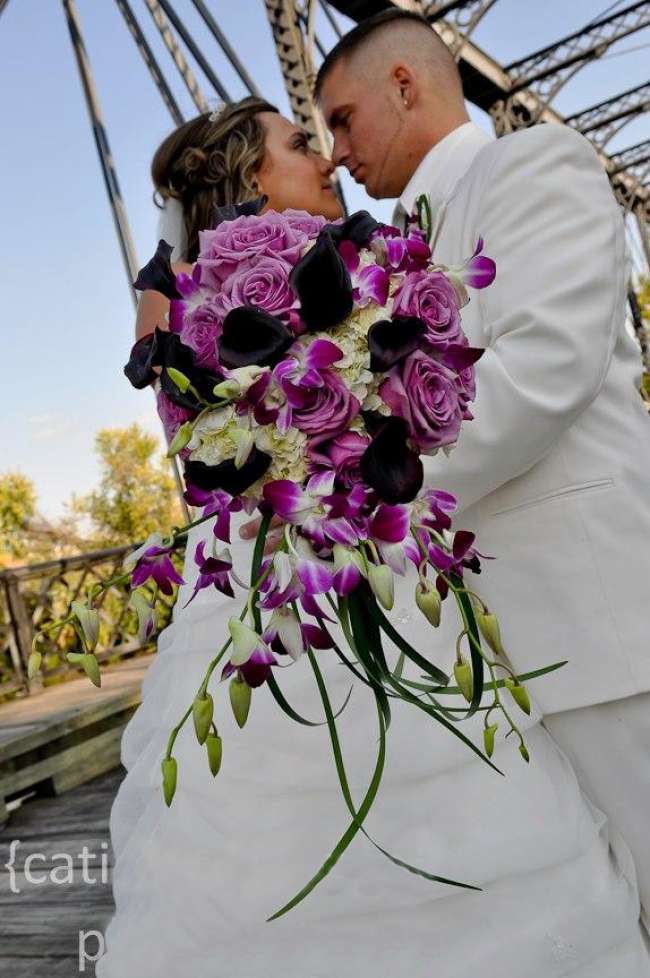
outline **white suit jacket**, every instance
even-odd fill
[[[545,714],[650,691],[650,421],[637,391],[641,370],[639,351],[625,328],[626,277],[623,221],[603,169],[588,141],[567,127],[545,124],[494,140],[469,123],[449,135],[428,153],[401,197],[397,212],[411,212],[416,196],[427,191],[438,226],[434,258],[447,265],[458,264],[471,255],[479,235],[485,239],[484,252],[496,261],[497,277],[491,288],[473,294],[462,315],[470,343],[487,348],[476,368],[475,420],[464,425],[455,451],[425,459],[425,484],[453,491],[461,504],[456,526],[477,531],[477,549],[498,559],[483,562],[482,577],[467,576],[500,619],[504,644],[514,668],[521,673],[566,658],[569,665],[530,684],[530,692]],[[440,631],[432,633],[432,650],[451,647],[456,633],[455,611],[448,600]]]

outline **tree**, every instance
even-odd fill
[[[124,429],[112,428],[98,431],[95,441],[95,449],[99,456],[101,468],[101,477],[99,487],[83,497],[73,497],[70,508],[77,517],[85,517],[89,523],[89,533],[95,546],[106,547],[142,540],[155,530],[163,531],[182,520],[176,486],[167,460],[156,457],[159,443],[156,437],[146,432],[135,423]]]
[[[637,295],[641,317],[644,325],[648,345],[650,345],[650,278],[645,278],[641,280]],[[650,372],[645,370],[642,380],[642,393],[646,401],[650,402]]]
[[[0,566],[5,566],[27,558],[29,551],[29,534],[30,524],[36,514],[36,492],[32,481],[21,473],[16,471],[11,471],[0,475]]]

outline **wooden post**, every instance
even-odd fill
[[[34,635],[33,624],[21,591],[19,579],[8,572],[4,577],[4,583],[11,626],[10,646],[13,665],[19,679],[25,686],[26,692],[31,693],[39,691],[43,688],[42,679],[40,675],[29,681],[27,675],[27,664],[32,648],[32,642]]]

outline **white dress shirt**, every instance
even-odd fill
[[[401,195],[396,205],[393,216],[393,222],[396,227],[403,228],[408,217],[413,214],[417,198],[423,194],[428,194],[433,214],[439,211],[440,205],[452,195],[460,179],[466,174],[480,150],[494,139],[472,122],[467,122],[451,132],[429,150],[420,163]]]

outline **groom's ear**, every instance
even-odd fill
[[[394,67],[391,73],[391,80],[394,86],[398,90],[400,100],[405,108],[411,108],[416,97],[417,84],[415,74],[407,64],[401,63],[397,63]]]

